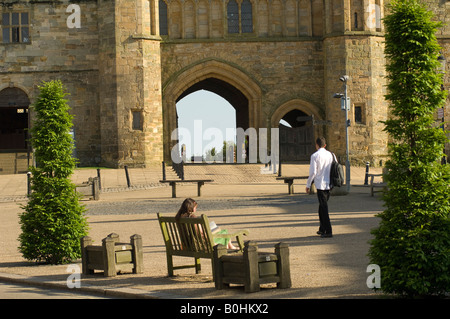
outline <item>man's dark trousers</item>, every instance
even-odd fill
[[[324,234],[332,234],[332,229],[329,216],[328,205],[327,201],[328,202],[330,195],[330,190],[321,190],[317,189],[317,194],[319,202],[319,216],[320,224],[319,231],[323,233]]]

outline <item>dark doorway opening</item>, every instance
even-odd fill
[[[309,161],[311,155],[315,150],[313,117],[299,110],[295,109],[287,113],[280,122],[279,129],[280,153],[280,159],[283,163],[290,162],[305,162]],[[283,121],[288,124],[284,126]]]
[[[28,130],[28,110],[30,102],[25,92],[17,88],[6,88],[0,92],[0,151],[11,150],[27,150]]]

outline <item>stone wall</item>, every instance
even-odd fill
[[[99,1],[99,18],[101,27],[99,39],[101,68],[100,74],[105,80],[100,89],[102,114],[106,114],[101,121],[102,137],[102,157],[104,165],[116,167],[128,166],[141,167],[162,161],[162,121],[160,47],[159,39],[152,39],[149,34],[149,18],[148,1],[124,0],[116,0],[113,7],[110,1]]]
[[[449,16],[450,6],[450,2],[442,0],[439,1],[427,0],[425,1],[432,10],[435,15],[435,19],[439,21],[443,21],[444,23],[443,27],[438,31],[437,36],[439,43],[442,48],[442,54],[446,61],[446,65],[444,79],[444,89],[450,90],[450,20]],[[444,112],[444,116],[443,120],[446,122],[444,125],[446,131],[450,131],[450,97],[448,97],[445,105]],[[450,143],[447,143],[445,149],[446,154],[450,159]],[[437,122],[442,122],[442,119],[435,118]],[[450,138],[450,133],[446,135]]]
[[[2,0],[0,4],[0,13],[21,11],[29,12],[31,21],[30,34],[31,42],[27,44],[15,43],[3,44],[0,38],[0,90],[6,87],[18,87],[27,93],[32,104],[39,93],[38,86],[41,82],[59,79],[64,83],[70,95],[67,96],[71,110],[74,115],[74,126],[77,150],[82,165],[94,165],[100,163],[101,157],[100,148],[101,144],[100,137],[101,133],[99,125],[100,113],[97,107],[98,103],[98,41],[97,18],[97,1],[80,1],[82,27],[78,29],[69,29],[66,24],[70,13],[65,12],[70,1],[47,1],[42,3],[26,1],[14,1]]]
[[[18,87],[24,90],[32,102],[37,97],[39,82],[55,79],[60,79],[66,86],[69,93],[68,99],[74,115],[74,124],[77,152],[81,166],[102,165],[116,167],[126,165],[141,167],[162,161],[162,120],[161,97],[160,41],[148,37],[149,33],[150,12],[146,0],[110,1],[103,0],[63,1],[0,1],[0,12],[30,12],[30,43],[0,44],[0,71],[1,75],[0,90],[6,87]],[[70,28],[68,22],[71,12],[67,6],[76,3],[80,9],[80,27]],[[132,117],[134,112],[139,114],[140,126],[133,129]]]
[[[251,32],[245,32],[242,8],[249,2],[238,0],[238,31],[231,34],[228,29],[227,1],[211,0],[173,0],[164,2],[167,8],[167,33],[161,34],[159,10],[160,0],[54,0],[46,1],[0,0],[0,12],[25,11],[30,13],[30,43],[0,44],[0,90],[7,87],[19,87],[33,102],[38,93],[37,87],[42,80],[61,79],[67,87],[74,120],[78,156],[82,165],[100,165],[119,167],[125,165],[142,167],[170,159],[170,134],[176,126],[175,104],[178,99],[209,79],[215,79],[215,93],[229,96],[238,90],[240,103],[248,104],[244,108],[248,114],[241,119],[251,127],[275,127],[286,112],[297,109],[315,118],[315,136],[325,134],[329,148],[345,160],[345,112],[340,109],[340,101],[333,98],[333,93],[342,91],[341,75],[349,74],[348,91],[351,100],[349,138],[351,161],[360,164],[369,161],[376,166],[386,159],[387,137],[380,122],[387,117],[382,25],[375,23],[384,13],[383,0],[252,0]],[[448,23],[438,33],[443,55],[450,60],[450,2],[441,0],[425,0],[438,19]],[[80,27],[69,27],[68,18],[73,12],[67,9],[71,3],[80,7]],[[450,88],[450,74],[446,72],[445,89]],[[448,102],[444,119],[450,119]],[[356,108],[362,112],[355,123]]]

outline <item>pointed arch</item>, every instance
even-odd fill
[[[311,103],[301,99],[293,99],[283,104],[276,109],[273,113],[271,119],[271,127],[278,127],[280,121],[285,115],[291,111],[295,110],[299,110],[310,116],[313,115],[315,120],[322,120],[322,116],[321,116],[318,108]]]
[[[261,100],[262,90],[257,82],[255,81],[242,70],[223,61],[213,60],[205,60],[197,63],[185,68],[169,79],[163,87],[163,114],[165,149],[164,151],[166,159],[170,158],[170,150],[173,143],[170,139],[172,131],[177,128],[176,117],[176,102],[194,87],[197,85],[202,85],[207,82],[210,86],[212,81],[224,82],[229,89],[238,91],[248,102],[248,120],[246,120],[247,126],[243,128],[253,127],[258,130],[261,125]],[[220,94],[218,91],[214,93]]]

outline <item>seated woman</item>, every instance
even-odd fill
[[[175,217],[177,220],[181,218],[195,218],[197,217],[193,214],[196,212],[197,208],[198,205],[196,201],[191,198],[186,198],[183,202],[180,208]],[[215,244],[221,244],[227,247],[227,249],[239,249],[236,247],[232,244],[230,239],[226,238],[215,238],[214,240]],[[215,230],[214,232],[212,228],[211,230],[212,232],[218,234],[227,234],[227,230]]]

